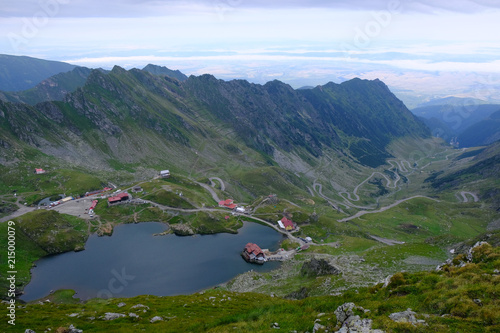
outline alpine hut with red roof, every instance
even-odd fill
[[[263,264],[266,260],[265,255],[261,248],[256,244],[252,243],[247,243],[241,255],[248,262],[252,263]]]
[[[232,210],[236,208],[237,206],[232,199],[228,199],[219,202],[219,207],[227,208]]]

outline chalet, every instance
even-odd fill
[[[232,210],[236,208],[237,206],[232,199],[228,199],[219,202],[219,207],[231,209]]]
[[[35,169],[34,173],[37,174],[42,174],[46,173],[46,171],[40,168],[35,168]]]
[[[283,217],[282,219],[278,221],[278,223],[279,227],[287,231],[291,231],[295,230],[296,226],[296,224],[291,220],[286,217]]]
[[[108,200],[108,205],[112,205],[117,203],[129,200],[129,194],[125,192],[123,192],[116,195],[117,196],[109,197]]]
[[[256,244],[252,243],[248,243],[245,247],[241,254],[244,259],[248,262],[252,263],[263,264],[266,260],[265,255],[261,248]]]
[[[164,170],[160,171],[160,177],[163,178],[169,178],[170,176],[170,171],[168,170]]]

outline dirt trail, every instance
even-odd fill
[[[405,242],[383,238],[371,235],[368,235],[372,238],[378,241],[387,245],[391,246],[399,244],[404,244]]]

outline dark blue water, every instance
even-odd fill
[[[277,249],[283,236],[272,229],[255,223],[247,223],[235,234],[223,234],[182,237],[173,235],[153,236],[154,233],[160,233],[166,229],[165,224],[152,222],[148,223],[122,225],[115,227],[112,237],[98,237],[94,235],[88,238],[84,252],[71,252],[44,258],[37,262],[37,267],[33,268],[31,282],[26,286],[24,295],[20,299],[31,301],[48,295],[51,290],[70,289],[77,291],[77,297],[83,300],[96,297],[106,298],[113,297],[130,297],[146,294],[164,296],[192,293],[227,281],[239,274],[250,270],[267,271],[278,267],[279,263],[270,261],[262,266],[246,263],[239,254],[248,242],[256,243],[262,248]]]

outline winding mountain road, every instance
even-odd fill
[[[219,190],[224,191],[225,191],[225,185],[222,179],[218,177],[210,177],[209,179],[211,183],[211,186],[214,187],[215,187],[215,185],[214,180],[218,181],[220,183],[221,189]]]
[[[479,197],[475,194],[471,192],[461,191],[460,194],[462,196],[463,200],[464,204],[465,203],[469,202],[469,200],[467,196],[468,195],[472,196],[474,202],[479,202]]]
[[[406,201],[411,200],[415,198],[426,198],[432,200],[436,202],[440,202],[440,200],[439,200],[425,196],[420,195],[416,195],[408,198],[399,200],[392,204],[373,211],[361,211],[352,216],[342,219],[338,220],[338,222],[346,222],[364,215],[366,214],[370,214],[382,212],[394,207]]]

